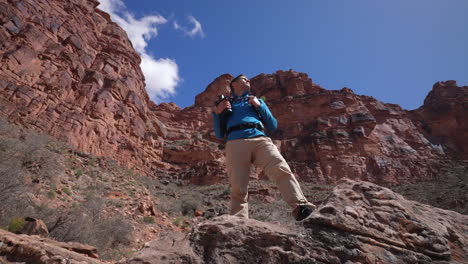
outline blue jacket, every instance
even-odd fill
[[[256,110],[255,107],[248,103],[248,99],[249,93],[247,92],[240,96],[234,96],[231,102],[232,114],[227,117],[223,115],[212,114],[213,118],[213,124],[216,137],[220,139],[224,138],[226,136],[228,128],[244,123],[263,123],[263,125],[270,132],[274,131],[277,127],[277,121],[272,114],[263,100],[259,99],[260,105]],[[265,136],[265,133],[255,128],[249,128],[247,129],[231,131],[227,137],[227,141],[231,140],[245,138],[249,138],[259,136]]]

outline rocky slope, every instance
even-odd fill
[[[454,212],[439,209],[407,200],[388,189],[366,182],[344,180],[338,185],[328,199],[314,211],[313,215],[293,229],[249,219],[242,219],[230,216],[222,216],[199,224],[187,238],[179,235],[166,236],[152,242],[126,262],[134,264],[141,263],[465,263],[468,258],[468,217]]]
[[[341,180],[330,196],[313,212],[312,216],[301,223],[281,226],[252,219],[243,219],[226,215],[212,218],[196,225],[189,234],[172,231],[161,232],[156,240],[147,243],[131,257],[119,262],[132,264],[147,263],[313,263],[465,263],[468,258],[468,216],[451,211],[436,208],[408,200],[386,188],[367,182],[347,180]],[[0,230],[0,260],[9,261],[29,261],[33,263],[57,263],[67,260],[71,263],[102,263],[98,260],[87,256],[97,257],[96,250],[91,247],[70,243],[59,243],[36,236],[16,235]]]
[[[219,93],[228,94],[228,84],[232,77],[229,73],[218,77],[196,98],[193,106],[182,109],[173,103],[156,105],[150,101],[144,87],[144,78],[139,66],[140,60],[124,31],[110,20],[109,15],[96,8],[98,2],[94,0],[50,1],[31,1],[1,0],[0,5],[0,53],[2,60],[0,67],[0,114],[11,122],[48,133],[85,152],[113,158],[123,164],[151,175],[184,183],[209,184],[225,180],[223,142],[215,139],[211,128],[211,114],[213,103]],[[440,169],[447,161],[467,158],[466,87],[457,87],[453,81],[436,84],[421,109],[409,112],[396,105],[383,103],[367,96],[357,95],[347,88],[337,91],[327,90],[312,82],[307,74],[290,71],[279,71],[273,74],[260,74],[252,79],[253,92],[258,96],[263,96],[280,123],[279,129],[271,135],[297,175],[304,180],[333,183],[342,178],[359,179],[382,183],[414,182],[435,179]],[[262,172],[253,171],[253,177]]]

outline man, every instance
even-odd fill
[[[297,221],[303,220],[311,214],[315,206],[307,201],[296,179],[289,166],[269,137],[264,134],[264,126],[270,131],[274,131],[277,127],[277,121],[271,113],[264,101],[250,94],[250,80],[244,75],[239,75],[230,82],[232,100],[224,100],[217,105],[213,114],[213,121],[216,138],[227,138],[226,149],[226,161],[227,171],[231,188],[231,215],[248,218],[248,186],[251,162],[261,168],[277,185],[283,198],[293,209],[292,214]],[[231,109],[232,113],[226,113],[225,109]]]

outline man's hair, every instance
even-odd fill
[[[238,80],[239,78],[243,76],[246,77],[246,75],[242,74],[239,75],[232,80],[229,85],[232,93],[233,92],[234,92],[232,85],[232,84]]]

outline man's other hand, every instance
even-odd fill
[[[215,113],[219,115],[220,114],[227,108],[231,108],[231,105],[229,101],[228,100],[224,100],[221,102],[216,106]]]
[[[249,104],[250,104],[256,108],[258,108],[260,106],[260,102],[256,96],[249,96],[249,102],[248,100]]]

